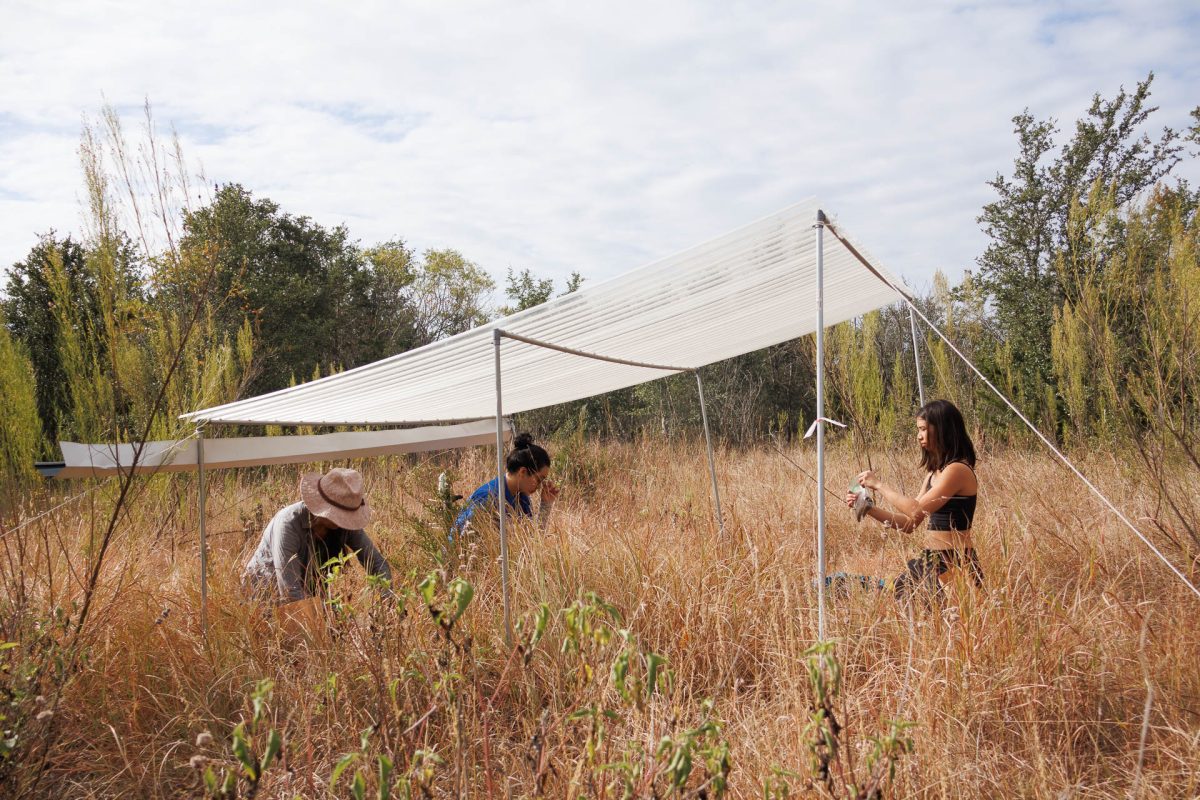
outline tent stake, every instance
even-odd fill
[[[817,310],[816,331],[816,425],[817,450],[817,487],[824,487],[824,332],[823,309],[823,233],[826,216],[819,209],[817,215],[815,243],[816,255],[816,306]],[[826,572],[825,553],[825,494],[818,488],[817,495],[817,515],[818,519],[817,558],[818,639],[825,641],[825,576]]]
[[[207,611],[207,578],[208,566],[206,534],[206,492],[204,452],[204,436],[203,425],[198,425],[197,430],[197,456],[198,478],[199,512],[200,582],[200,617],[203,637],[207,641],[208,626]]]
[[[917,332],[915,320],[915,316],[911,307],[909,308],[910,324],[913,346],[913,352],[916,371],[916,376],[920,406],[924,408],[925,402],[925,396],[923,384],[921,364],[919,354]]]
[[[698,369],[694,373],[697,384],[709,465],[716,513],[719,529],[723,537],[725,533],[721,505],[712,444],[706,410],[706,406],[701,377]]]
[[[497,500],[499,508],[499,529],[503,609],[506,646],[512,646],[512,630],[510,608],[507,537],[506,526],[506,507],[507,503],[505,473],[505,463],[503,443],[503,410],[501,388],[501,340],[504,333],[496,328],[493,333],[496,399],[496,453],[497,475]]]

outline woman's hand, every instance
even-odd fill
[[[548,479],[542,482],[540,490],[541,502],[548,504],[554,503],[560,493],[560,489]]]
[[[847,492],[845,499],[846,506],[851,509],[854,507],[858,497],[858,493],[852,492]]]
[[[876,490],[880,488],[881,484],[876,473],[872,470],[868,469],[857,475],[856,479],[859,484],[866,488]]]

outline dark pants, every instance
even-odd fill
[[[943,594],[940,578],[954,567],[967,569],[976,587],[983,587],[983,575],[976,551],[972,548],[940,550],[923,550],[920,556],[907,562],[906,571],[895,579],[894,588],[897,599],[906,601],[919,591],[927,592],[927,598],[940,600]]]

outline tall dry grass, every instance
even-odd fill
[[[279,640],[265,611],[239,599],[238,575],[267,517],[297,496],[294,468],[225,473],[211,483],[209,531],[212,551],[208,640],[199,629],[194,484],[185,478],[143,481],[124,516],[79,647],[79,669],[53,686],[54,667],[10,683],[24,693],[21,761],[9,772],[8,791],[35,797],[203,796],[203,768],[217,775],[239,768],[228,744],[235,725],[251,718],[254,686],[263,678],[261,721],[243,728],[260,754],[271,728],[282,736],[282,753],[253,790],[261,797],[352,797],[355,778],[375,797],[380,754],[416,796],[511,797],[620,796],[624,779],[638,792],[669,792],[671,755],[689,740],[694,768],[682,787],[693,795],[716,793],[722,741],[729,743],[729,796],[815,796],[811,719],[814,697],[806,653],[816,638],[814,483],[771,450],[718,453],[727,535],[716,531],[702,446],[646,442],[589,447],[574,453],[549,533],[518,529],[511,546],[513,597],[525,642],[540,603],[550,610],[544,638],[524,653],[504,647],[495,539],[462,542],[442,568],[433,604],[448,606],[447,581],[463,577],[476,592],[460,621],[439,628],[415,587],[439,565],[433,508],[437,472],[449,466],[463,494],[487,477],[495,458],[484,450],[424,459],[362,463],[377,516],[372,531],[403,589],[401,605],[373,602],[356,565],[335,587],[347,600],[333,645],[321,649]],[[885,797],[1194,797],[1200,794],[1200,636],[1197,601],[1055,463],[1040,455],[1005,451],[982,458],[976,538],[987,580],[984,592],[958,585],[954,612],[917,607],[911,617],[886,594],[857,590],[831,599],[827,620],[844,676],[834,706],[843,729],[842,769],[864,776],[871,743],[894,718],[912,721],[913,752],[900,757]],[[53,609],[70,616],[90,557],[89,544],[111,499],[104,489],[2,539],[3,635],[20,644],[0,653],[10,674],[67,645]],[[854,520],[829,498],[829,570],[894,575],[917,546],[913,538]],[[1155,495],[1111,457],[1088,455],[1086,469],[1133,518],[1153,513]],[[672,678],[625,700],[610,677],[611,664],[623,648],[633,651],[631,674],[646,679],[644,653],[664,656]],[[888,480],[915,489],[918,480],[912,452],[891,452],[874,458]],[[832,452],[826,472],[837,489],[861,466],[849,450]],[[570,631],[561,610],[573,604],[594,616],[595,629]],[[587,597],[592,591],[620,613],[619,622]],[[798,447],[788,455],[811,469],[812,451]],[[721,727],[687,739],[709,718]],[[345,769],[331,787],[333,769],[348,755]]]

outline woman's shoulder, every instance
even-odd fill
[[[475,501],[484,500],[489,498],[497,492],[498,479],[494,478],[489,481],[482,484],[470,495],[470,500]]]
[[[964,461],[954,461],[945,465],[940,472],[941,476],[949,479],[958,484],[960,489],[978,489],[978,480],[973,466]]]

